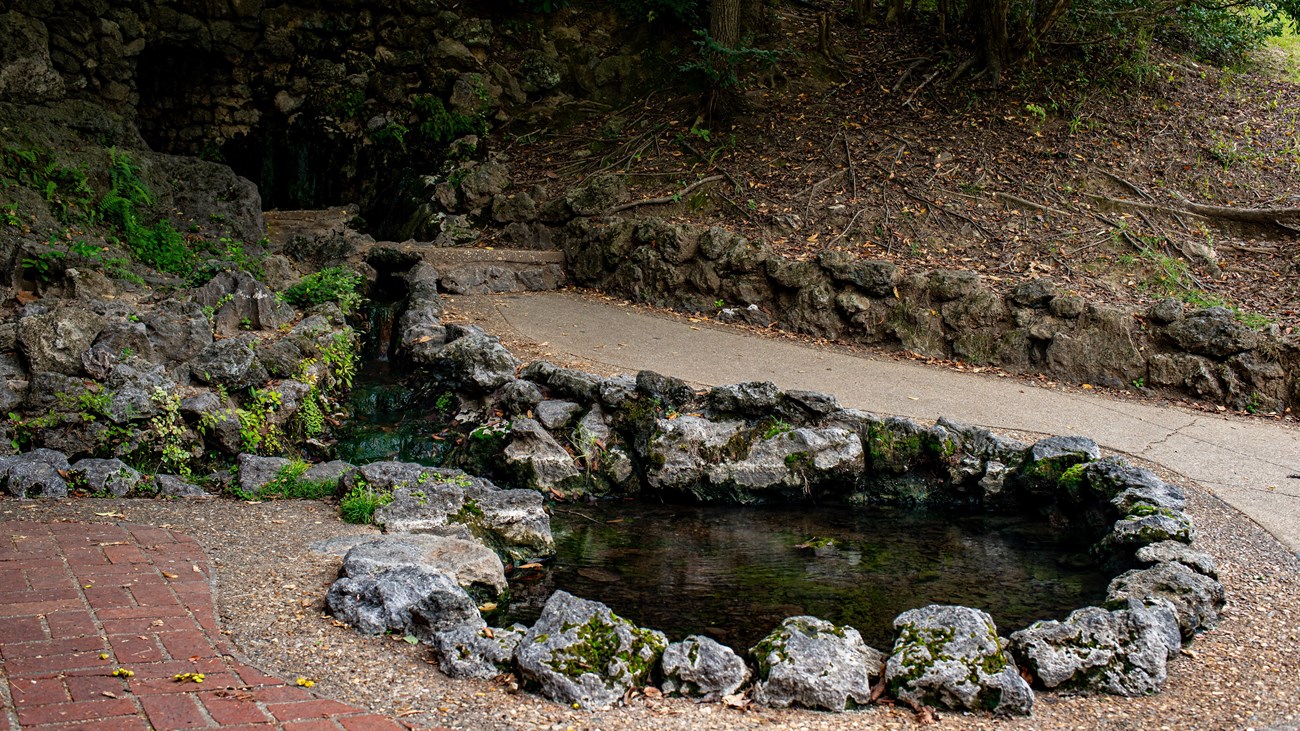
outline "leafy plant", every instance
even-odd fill
[[[191,473],[190,463],[192,455],[186,443],[188,437],[184,422],[180,412],[180,396],[174,392],[158,388],[151,394],[150,399],[159,406],[159,411],[150,421],[151,428],[148,437],[152,442],[158,461],[158,471],[188,477]]]
[[[85,169],[60,166],[46,150],[5,147],[0,154],[0,187],[21,186],[38,192],[50,204],[56,217],[64,223],[93,223],[98,216],[93,204],[95,194],[89,183]],[[19,222],[6,218],[6,222],[16,226]]]
[[[30,257],[26,257],[20,262],[24,272],[43,282],[50,282],[50,273],[54,266],[54,261],[65,258],[65,253],[57,249],[52,249],[36,253]]]
[[[301,308],[306,308],[327,302],[336,302],[345,315],[353,311],[359,306],[362,298],[357,288],[363,279],[360,275],[344,267],[338,266],[327,268],[304,277],[280,294],[282,300]]]
[[[99,205],[106,219],[115,224],[123,234],[127,246],[139,260],[161,271],[173,274],[189,274],[193,267],[193,253],[186,244],[183,236],[173,228],[166,218],[159,219],[152,227],[144,225],[144,213],[156,203],[154,196],[139,176],[139,169],[126,153],[110,148],[109,173],[111,188]]]
[[[265,453],[279,453],[283,448],[279,427],[271,421],[271,416],[281,407],[281,396],[277,391],[252,389],[250,393],[252,401],[245,407],[237,408],[235,413],[240,425],[240,437],[245,451],[260,454]]]
[[[337,480],[313,480],[302,477],[311,466],[304,461],[295,459],[279,471],[275,478],[258,490],[258,497],[277,497],[287,499],[305,499],[314,500],[332,496],[337,490]]]
[[[481,115],[471,116],[447,109],[445,104],[439,97],[431,95],[417,95],[412,100],[412,108],[419,121],[415,125],[413,131],[422,142],[445,144],[468,134],[482,134],[487,131],[487,121]]]
[[[358,479],[356,484],[342,499],[340,503],[340,516],[345,522],[363,524],[373,524],[375,512],[381,507],[392,501],[392,495],[390,491],[373,489],[363,480]]]

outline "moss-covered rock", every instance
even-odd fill
[[[774,707],[794,706],[839,712],[868,704],[871,696],[871,678],[878,676],[884,654],[865,645],[857,630],[809,616],[789,617],[750,651],[758,666],[758,678],[754,688],[754,697],[757,702]]]
[[[885,679],[891,692],[903,700],[959,710],[985,710],[1003,713],[1028,714],[1033,706],[1033,692],[1021,676],[991,618],[984,612],[966,607],[933,605],[905,612],[896,618],[894,624],[899,633],[886,666]]]
[[[539,619],[519,643],[515,653],[516,661],[525,680],[538,684],[542,693],[553,700],[588,709],[608,707],[621,700],[629,688],[647,683],[668,643],[662,632],[640,628],[615,614],[603,604],[578,598],[558,590],[548,601]]]

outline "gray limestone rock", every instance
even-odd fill
[[[86,458],[73,463],[70,468],[70,473],[74,481],[85,485],[88,490],[97,495],[108,495],[114,497],[123,497],[142,482],[142,475],[119,459]]]
[[[326,596],[325,606],[331,614],[364,634],[381,634],[390,630],[430,640],[434,635],[461,627],[479,628],[485,626],[475,603],[453,578],[444,573],[413,566],[400,566],[372,574],[366,574],[356,577],[345,576],[333,582]]]
[[[265,380],[266,373],[256,361],[251,339],[243,337],[219,340],[204,348],[189,364],[194,377],[205,383],[225,386],[229,388],[240,388],[252,385],[258,385]]]
[[[865,645],[858,631],[850,627],[844,627],[810,616],[789,617],[750,651],[757,663],[758,672],[753,695],[757,703],[777,707],[800,706],[806,708],[840,712],[869,703],[871,696],[871,678],[878,677],[885,655]]]
[[[611,173],[605,173],[593,177],[580,187],[571,188],[565,192],[563,198],[569,209],[575,216],[589,216],[601,214],[608,208],[628,200],[630,194],[622,176]]]
[[[450,385],[479,393],[489,393],[504,385],[515,377],[515,371],[521,362],[512,355],[494,338],[479,334],[471,334],[452,341],[438,351],[432,358],[432,366],[439,377]]]
[[[1191,353],[1217,358],[1223,358],[1257,347],[1260,343],[1260,334],[1238,321],[1232,311],[1220,306],[1197,311],[1169,325],[1166,333],[1178,346]]]
[[[355,579],[410,565],[432,573],[442,573],[452,577],[463,587],[478,587],[490,590],[494,594],[499,594],[507,589],[503,565],[495,553],[478,542],[436,535],[398,533],[378,537],[358,543],[347,552],[343,559],[342,574]]]
[[[769,415],[776,409],[779,391],[775,385],[770,382],[756,382],[716,386],[707,393],[706,402],[709,409],[716,414],[727,416],[738,416],[758,418]]]
[[[35,104],[58,100],[64,97],[65,89],[63,79],[51,62],[49,36],[46,26],[36,18],[14,11],[0,14],[0,36],[6,39],[4,46],[0,50],[0,100],[25,104]]]
[[[336,485],[340,482],[342,475],[354,469],[353,465],[341,460],[333,460],[329,462],[312,464],[302,475],[301,479],[319,483],[332,483]]]
[[[242,453],[237,457],[238,477],[237,482],[239,489],[248,494],[255,495],[264,487],[276,479],[283,470],[290,465],[290,460],[282,457],[265,457],[247,453]]]
[[[649,447],[648,463],[654,467],[647,472],[646,478],[649,485],[655,488],[687,488],[703,481],[708,469],[718,461],[718,457],[733,437],[744,428],[744,423],[737,421],[714,421],[690,415],[671,419],[658,419]]]
[[[140,314],[147,327],[146,334],[155,352],[169,364],[188,362],[213,343],[212,327],[199,304],[192,302],[183,302],[168,299],[160,303],[151,311]]]
[[[664,680],[661,687],[665,693],[682,695],[708,701],[716,701],[734,693],[749,680],[751,674],[743,659],[731,649],[705,636],[690,635],[681,642],[670,643],[664,652],[661,663],[661,670]]]
[[[431,637],[433,653],[441,670],[450,677],[489,679],[512,670],[514,652],[527,631],[527,627],[516,623],[508,628],[476,628],[471,625],[462,626],[449,631],[434,633]]]
[[[234,271],[219,273],[193,293],[194,301],[202,306],[215,308],[212,322],[215,333],[227,337],[239,334],[243,330],[272,330],[292,321],[295,315],[292,307],[279,299],[273,292],[247,272]]]
[[[463,526],[470,534],[512,559],[527,558],[548,555],[554,552],[554,544],[542,494],[532,490],[502,490],[486,480],[468,475],[463,471],[396,462],[379,462],[364,466],[345,474],[340,481],[340,491],[346,491],[365,483],[368,489],[392,494],[392,501],[376,510],[375,521],[390,533],[445,533],[448,527]]]
[[[0,457],[0,480],[7,494],[16,498],[33,498],[37,497],[56,498],[67,497],[69,487],[59,471],[66,471],[70,468],[66,456],[59,452],[47,449],[38,449],[30,452],[12,456]]]
[[[650,399],[657,399],[662,406],[681,410],[695,399],[695,390],[683,380],[646,370],[638,372],[636,376],[636,387],[639,392]]]
[[[1033,704],[1033,694],[1006,650],[1006,641],[998,637],[995,625],[989,615],[979,610],[957,606],[931,605],[902,613],[894,620],[894,627],[900,632],[886,666],[885,679],[892,693],[903,700],[959,710],[985,710],[1013,714],[1029,714]]]
[[[535,384],[523,379],[513,379],[500,388],[493,396],[493,400],[498,402],[506,412],[511,415],[525,414],[529,411],[534,409],[544,401],[544,397],[541,391]]]
[[[90,348],[105,325],[104,318],[92,311],[78,307],[62,306],[40,314],[24,316],[18,322],[18,341],[32,372],[50,371],[70,375],[79,375],[83,369],[82,354]]]
[[[1184,513],[1166,508],[1157,508],[1144,504],[1134,505],[1134,512],[1115,522],[1110,533],[1104,539],[1104,543],[1111,546],[1141,546],[1168,541],[1193,542],[1195,533],[1191,518]]]
[[[708,467],[706,473],[710,484],[744,490],[760,490],[778,488],[806,489],[809,485],[829,480],[853,480],[865,467],[861,442],[857,434],[844,429],[832,428],[799,428],[767,438],[756,439],[742,458],[722,462]]]
[[[575,597],[563,591],[556,591],[547,602],[540,617],[518,645],[514,657],[524,678],[539,684],[543,694],[552,700],[591,709],[607,707],[620,701],[631,687],[647,683],[667,643],[665,636],[658,631],[639,628],[615,614],[605,605]]]
[[[429,365],[435,363],[438,354],[444,346],[447,337],[446,328],[441,322],[442,304],[420,304],[412,303],[401,315],[398,322],[399,346],[417,365]]]
[[[534,412],[537,421],[549,431],[567,426],[575,414],[581,410],[580,406],[574,402],[561,400],[544,400],[537,405]]]
[[[1226,605],[1223,586],[1215,579],[1198,573],[1182,563],[1158,563],[1150,568],[1129,571],[1115,578],[1108,587],[1107,606],[1114,608],[1126,608],[1132,600],[1145,606],[1166,605],[1173,609],[1182,635],[1186,640],[1192,638],[1197,632],[1214,627],[1218,621],[1220,610]]]
[[[158,474],[154,479],[157,489],[157,495],[161,497],[182,498],[192,498],[205,497],[209,496],[202,488],[176,475]]]
[[[524,418],[515,420],[511,425],[510,440],[504,451],[505,462],[522,473],[524,482],[531,487],[544,490],[557,486],[569,479],[579,476],[580,472],[571,455],[538,422],[531,419]]]
[[[1135,559],[1144,564],[1157,564],[1165,562],[1179,563],[1199,573],[1212,578],[1218,579],[1217,565],[1214,559],[1208,554],[1193,549],[1185,543],[1178,541],[1162,541],[1143,546],[1135,554]]]
[[[1113,612],[1095,606],[1076,610],[1063,621],[1040,621],[1010,636],[1013,653],[1024,661],[1036,679],[1049,689],[1059,688],[1102,692],[1125,696],[1147,695],[1159,692],[1166,678],[1166,663],[1173,649],[1175,653],[1181,644],[1176,619],[1167,607],[1134,607]]]

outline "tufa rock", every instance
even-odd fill
[[[865,645],[858,631],[850,627],[844,627],[810,616],[789,617],[750,651],[757,663],[758,672],[753,694],[756,702],[773,707],[797,706],[839,712],[866,705],[871,701],[871,678],[879,676],[884,654]]]
[[[620,701],[630,688],[646,684],[668,643],[664,635],[657,631],[639,628],[615,614],[605,605],[575,597],[563,591],[556,591],[547,602],[540,617],[518,645],[515,655],[516,662],[524,679],[537,683],[546,697],[559,702],[590,709],[607,707]]]
[[[958,710],[984,710],[1013,714],[1029,714],[1033,704],[1033,694],[1006,650],[1006,642],[998,637],[995,625],[989,615],[979,610],[957,606],[931,605],[905,612],[895,619],[894,626],[900,632],[886,666],[885,679],[891,691],[902,700]]]
[[[730,648],[720,644],[710,638],[693,634],[680,642],[669,644],[662,656],[661,670],[664,680],[661,687],[665,693],[682,695],[708,701],[719,701],[725,696],[733,694],[749,680],[751,674],[743,659]]]

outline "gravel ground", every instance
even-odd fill
[[[163,526],[183,531],[199,539],[217,569],[219,610],[225,629],[245,658],[269,672],[290,679],[301,675],[316,679],[321,694],[417,723],[464,729],[662,729],[896,729],[924,725],[910,710],[894,706],[843,714],[749,708],[742,710],[673,699],[635,698],[625,707],[599,712],[575,711],[498,683],[447,679],[432,665],[427,649],[389,638],[364,637],[336,624],[322,612],[323,595],[338,569],[339,559],[310,551],[309,545],[322,539],[374,531],[338,521],[336,505],[322,502],[277,501],[252,504],[223,499],[188,501],[74,499],[61,501],[22,501],[0,500],[0,515],[39,520],[121,521]],[[1041,692],[1032,718],[998,719],[990,716],[939,713],[938,724],[952,729],[1244,729],[1292,731],[1300,727],[1300,561],[1244,516],[1194,486],[1188,486],[1189,508],[1201,532],[1198,546],[1216,557],[1230,601],[1220,627],[1199,637],[1171,665],[1170,678],[1163,693],[1147,698],[1077,697]]]

